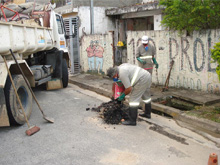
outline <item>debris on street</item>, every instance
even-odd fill
[[[122,104],[122,103],[115,100],[111,100],[111,101],[104,103],[103,103],[99,106],[95,108],[92,108],[92,112],[93,111],[99,112],[100,117],[104,120],[105,123],[110,124],[120,124],[121,120],[124,119],[128,119],[128,114],[127,116],[128,111],[125,105]]]

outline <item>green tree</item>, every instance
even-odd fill
[[[160,0],[160,1],[159,5],[165,7],[163,20],[161,21],[162,25],[170,30],[177,30],[181,32],[185,30],[189,33],[190,33],[195,30],[197,31],[205,29],[213,29],[220,28],[220,1],[218,0]]]
[[[211,54],[211,56],[214,61],[211,62],[217,62],[218,65],[216,69],[216,73],[218,74],[219,82],[220,80],[220,42],[219,42],[215,44],[213,49],[211,49],[212,56]]]

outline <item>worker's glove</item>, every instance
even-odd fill
[[[159,65],[154,57],[153,56],[153,60],[152,58],[154,64],[157,66],[154,68],[158,69],[159,67]]]
[[[122,101],[124,100],[125,96],[125,94],[123,92],[116,100],[121,102]]]
[[[141,57],[137,57],[137,60],[142,64],[146,64],[146,61],[145,61],[141,59],[139,58]]]

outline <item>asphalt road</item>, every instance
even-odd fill
[[[66,89],[51,91],[46,91],[40,88],[34,91],[46,115],[55,119],[55,123],[51,124],[44,121],[40,112],[35,103],[33,106],[33,111],[30,119],[30,123],[41,128],[41,130],[32,136],[26,136],[25,131],[28,129],[26,125],[15,127],[0,128],[0,165],[92,165],[104,164],[111,165],[177,165],[194,165],[196,164],[203,165],[207,164],[210,153],[215,152],[220,156],[220,148],[216,147],[217,144],[187,129],[180,127],[171,119],[153,114],[151,120],[143,121],[138,121],[137,126],[109,125],[103,123],[102,119],[97,116],[97,112],[90,111],[86,111],[86,108],[91,108],[99,105],[103,102],[109,101],[109,99],[89,91],[70,84]]]

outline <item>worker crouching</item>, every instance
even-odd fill
[[[108,69],[107,74],[111,79],[112,77],[114,81],[121,80],[121,81],[125,88],[124,92],[116,99],[119,101],[123,101],[126,95],[130,94],[129,101],[129,119],[123,122],[122,123],[122,124],[127,125],[131,125],[135,126],[136,124],[137,115],[138,107],[140,103],[141,99],[142,99],[145,104],[145,108],[144,117],[151,118],[151,100],[150,89],[152,80],[151,75],[149,72],[135,65],[124,63],[119,66],[110,68]]]

